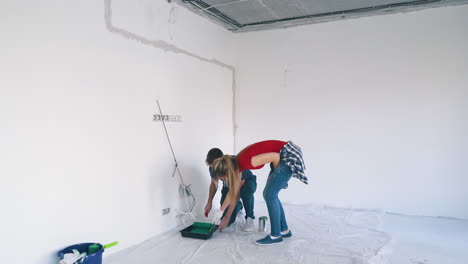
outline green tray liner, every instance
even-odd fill
[[[195,228],[200,229],[211,229],[214,225],[211,223],[195,222],[194,222],[192,226]]]
[[[194,228],[196,229],[192,229],[190,232],[190,233],[203,234],[208,234],[210,233],[210,229],[200,228]]]

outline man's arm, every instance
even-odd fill
[[[209,195],[207,203],[204,210],[205,217],[208,217],[208,215],[211,210],[212,206],[212,202],[215,195],[217,191],[218,181],[217,179],[211,179],[211,181],[209,189]]]
[[[213,199],[217,191],[218,185],[218,180],[216,179],[211,179],[209,190],[209,193],[208,202],[212,202]]]

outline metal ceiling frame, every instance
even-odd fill
[[[228,24],[236,29],[241,28],[243,25],[239,23],[235,20],[226,15],[216,8],[211,6],[205,2],[200,0],[183,0],[184,3],[193,5],[194,7],[200,9],[198,10],[206,13],[214,17],[215,18],[220,20]]]
[[[207,18],[233,32],[241,32],[258,30],[273,29],[278,27],[283,28],[306,24],[317,23],[335,20],[341,20],[347,18],[353,18],[383,14],[388,14],[420,10],[425,8],[429,8],[453,5],[467,4],[468,0],[419,0],[368,7],[360,8],[324,13],[295,17],[285,18],[252,23],[243,24],[230,17],[222,12],[215,6],[211,6],[202,0],[175,0],[180,4],[197,13]]]

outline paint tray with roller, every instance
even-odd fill
[[[200,239],[206,239],[204,240],[211,238],[213,233],[217,230],[219,226],[212,223],[194,222],[192,225],[180,231],[183,238],[184,237]]]

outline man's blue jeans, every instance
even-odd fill
[[[284,162],[280,162],[279,166],[275,169],[271,171],[269,176],[265,187],[263,192],[263,196],[267,205],[268,211],[270,217],[271,229],[271,235],[276,237],[281,236],[280,232],[288,230],[288,227],[282,205],[278,197],[279,191],[282,190],[291,178],[292,174],[291,170]]]
[[[245,212],[246,212],[245,219],[250,218],[255,219],[254,210],[254,194],[257,188],[256,176],[252,176],[252,177],[246,180],[240,191],[240,197],[244,206]]]
[[[257,188],[256,175],[246,180],[240,191],[240,197],[242,200],[242,204],[240,200],[239,200],[230,218],[228,226],[235,222],[237,214],[244,207],[246,214],[245,218],[249,217],[255,220],[254,211],[254,194]],[[221,193],[222,194],[221,199],[221,205],[222,205],[228,193],[229,189],[223,186]],[[228,210],[229,206],[224,212],[223,214],[223,218]]]

